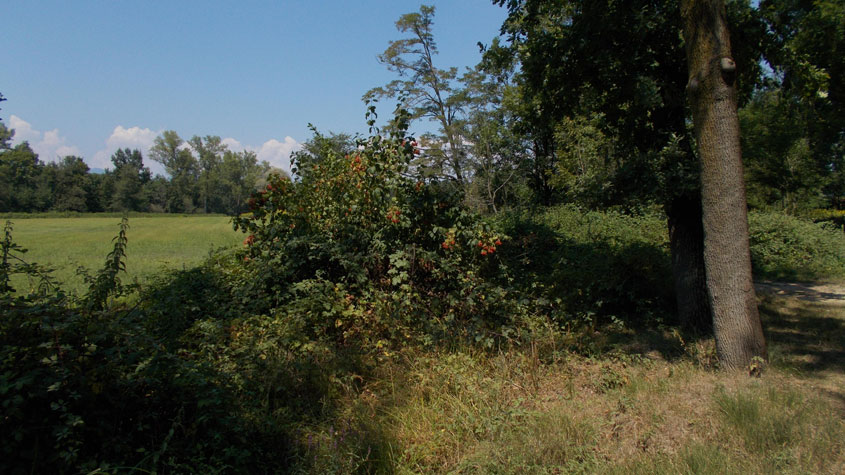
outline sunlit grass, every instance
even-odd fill
[[[821,311],[817,303],[767,296],[761,310],[770,330],[769,347],[778,359],[758,378],[715,370],[711,358],[712,340],[686,342],[671,331],[631,336],[653,346],[611,337],[597,339],[605,342],[585,353],[565,343],[573,338],[559,334],[556,350],[516,347],[489,354],[470,349],[443,351],[408,350],[403,356],[379,368],[374,378],[358,389],[351,388],[341,407],[367,409],[362,411],[341,410],[346,424],[378,427],[379,440],[364,441],[379,446],[381,470],[397,473],[601,473],[628,474],[817,473],[842,473],[845,466],[845,380],[841,366],[810,365],[799,368],[781,363],[817,352],[818,330],[836,328],[845,313]],[[842,352],[842,342],[825,338],[823,351]],[[345,453],[340,448],[334,457],[349,457]]]
[[[243,239],[241,234],[234,231],[228,217],[220,216],[141,216],[129,218],[126,283],[137,279],[142,281],[164,269],[190,267],[200,263],[213,248],[233,246]],[[55,271],[53,275],[69,289],[78,291],[84,288],[84,281],[76,272],[79,267],[96,270],[102,266],[113,245],[112,240],[118,233],[119,217],[91,217],[20,219],[13,220],[13,241],[30,251],[25,254],[25,260],[52,267]],[[23,288],[29,284],[19,279],[12,282],[18,287]]]

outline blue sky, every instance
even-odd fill
[[[173,129],[186,139],[194,135],[220,135],[235,149],[251,148],[275,165],[287,167],[287,153],[309,137],[308,122],[324,132],[365,132],[363,93],[394,78],[375,59],[391,40],[401,37],[394,24],[401,14],[417,11],[421,2],[396,0],[362,1],[327,0],[214,2],[184,1],[16,1],[5,2],[0,19],[0,44],[4,44],[0,80],[0,91],[8,100],[0,104],[0,118],[17,132],[17,140],[28,140],[45,162],[67,154],[82,155],[91,167],[108,167],[110,154],[119,147],[147,148],[162,130]],[[477,42],[489,43],[498,33],[506,12],[488,0],[425,1],[436,6],[434,34],[439,47],[438,66],[473,66],[480,58]],[[384,102],[379,111],[386,116],[395,104]]]

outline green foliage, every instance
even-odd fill
[[[469,180],[468,159],[457,118],[466,104],[466,97],[457,91],[453,85],[457,76],[457,68],[440,69],[435,66],[434,57],[438,52],[433,33],[433,22],[435,7],[421,4],[419,12],[403,14],[395,24],[398,32],[409,34],[405,38],[391,41],[387,49],[377,58],[390,71],[401,77],[384,86],[373,88],[363,96],[367,102],[387,97],[398,97],[410,111],[410,119],[426,118],[439,126],[439,135],[430,134],[423,137],[426,151],[421,160],[421,165],[436,177],[455,182],[462,188]]]
[[[107,304],[107,299],[113,295],[118,294],[123,290],[119,276],[120,271],[125,273],[126,267],[125,261],[126,253],[126,247],[128,240],[126,235],[129,228],[128,218],[124,217],[121,222],[119,233],[114,239],[114,248],[107,256],[105,264],[98,272],[96,276],[89,276],[85,279],[89,284],[89,288],[85,298],[85,305],[94,310],[102,310]]]
[[[799,101],[779,90],[758,92],[749,104],[740,111],[739,115],[741,124],[743,157],[746,170],[746,180],[750,205],[760,208],[773,205],[792,213],[821,206],[827,201],[823,193],[831,178],[831,170],[827,157],[811,146],[805,108]]]
[[[690,178],[696,183],[696,175],[683,172],[695,163],[684,108],[687,71],[681,38],[678,2],[629,1],[624,6],[614,1],[584,1],[496,0],[498,4],[508,7],[509,15],[502,28],[509,36],[511,56],[520,64],[519,80],[521,100],[524,104],[522,121],[532,125],[526,132],[535,144],[543,144],[536,151],[547,158],[544,172],[569,200],[580,199],[587,205],[607,205],[658,199],[667,204],[673,196],[684,194],[689,187],[688,180],[659,180],[664,176]],[[682,145],[671,161],[659,160],[661,151],[677,142]]]
[[[808,220],[773,212],[753,212],[749,213],[750,240],[752,263],[755,274],[758,278],[815,280],[824,279],[840,279],[845,277],[845,235],[841,230],[830,224],[812,222]]]
[[[807,217],[818,223],[823,222],[832,223],[832,224],[841,228],[845,233],[845,210],[821,209],[815,209],[807,213]]]
[[[232,417],[233,399],[211,368],[186,355],[169,351],[144,322],[144,312],[116,301],[104,306],[106,296],[120,288],[115,275],[123,267],[126,225],[124,221],[109,260],[93,281],[89,293],[80,299],[65,294],[52,285],[45,285],[39,293],[17,294],[9,284],[8,274],[20,271],[51,284],[43,269],[22,260],[23,249],[13,244],[9,224],[2,245],[3,252],[0,333],[0,390],[4,415],[0,427],[7,436],[0,459],[0,471],[7,473],[55,472],[59,473],[122,470],[206,472],[210,467],[248,467],[251,456],[268,446],[248,435],[252,429]],[[283,456],[283,441],[270,445]]]
[[[235,219],[235,226],[248,234],[244,256],[257,281],[250,284],[255,300],[263,300],[267,308],[286,313],[289,320],[301,326],[300,338],[359,346],[366,351],[389,353],[388,347],[401,341],[432,343],[443,337],[489,340],[491,334],[510,322],[508,291],[489,281],[500,272],[495,252],[504,237],[496,235],[485,223],[461,208],[459,197],[411,175],[409,164],[418,151],[414,138],[403,136],[409,117],[400,111],[390,127],[390,136],[376,135],[361,141],[352,153],[342,154],[328,141],[315,162],[310,155],[296,155],[293,169],[299,179],[294,182],[278,176],[250,200],[251,215]]]
[[[546,305],[552,305],[553,313],[559,324],[587,323],[591,326],[614,321],[639,324],[665,318],[673,312],[674,302],[672,291],[670,261],[665,226],[659,214],[627,215],[617,212],[582,211],[571,204],[549,208],[545,213],[534,216],[510,215],[502,220],[502,229],[514,238],[503,255],[527,293],[539,296]]]

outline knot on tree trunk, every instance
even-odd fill
[[[736,76],[736,63],[732,58],[728,57],[722,57],[720,60],[720,68],[722,75],[723,80],[728,84],[733,84]]]

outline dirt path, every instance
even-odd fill
[[[755,283],[755,287],[758,293],[771,294],[782,296],[791,296],[801,300],[839,306],[845,306],[845,285],[841,284],[826,284],[783,282],[762,281]]]

